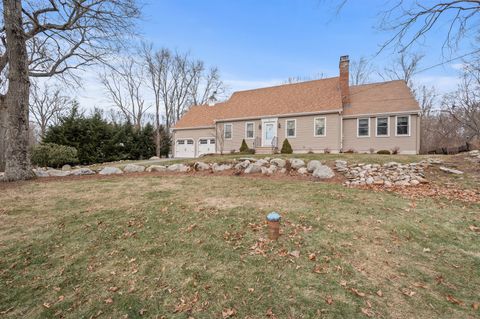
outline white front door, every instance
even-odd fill
[[[265,147],[272,147],[272,143],[277,136],[277,120],[275,119],[270,119],[268,120],[262,120],[262,146]]]
[[[198,152],[197,156],[200,156],[204,154],[211,154],[215,153],[215,139],[213,138],[200,138],[198,142]]]

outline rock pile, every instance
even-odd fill
[[[423,183],[427,183],[429,182],[425,179],[424,170],[430,164],[426,161],[422,161],[418,163],[401,164],[396,162],[389,162],[382,165],[378,164],[364,164],[362,163],[350,165],[345,161],[337,160],[335,163],[335,170],[344,174],[347,179],[344,185],[351,186],[376,185],[381,185],[385,187],[400,186],[414,186]]]

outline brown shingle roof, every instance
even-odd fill
[[[350,87],[350,106],[344,108],[344,115],[358,115],[363,114],[386,113],[405,112],[410,111],[414,112],[420,110],[418,102],[416,101],[404,80],[397,80],[395,81],[383,82],[363,85],[353,86]]]
[[[194,106],[175,124],[174,129],[212,126],[217,121],[232,119],[261,117],[288,114],[341,110],[342,106],[338,77],[330,78],[258,89],[235,92],[228,101],[211,106]],[[419,111],[419,106],[408,87],[404,81],[392,81],[354,86],[350,86],[350,97],[351,105],[343,109],[346,116],[352,115],[395,112]]]

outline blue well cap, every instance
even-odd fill
[[[281,218],[281,216],[276,212],[272,212],[267,215],[267,220],[273,222],[279,221]]]

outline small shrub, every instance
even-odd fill
[[[380,150],[376,152],[378,153],[377,154],[385,155],[389,155],[392,153],[388,150]]]
[[[392,152],[390,153],[395,154],[399,154],[400,148],[397,146],[395,146],[392,150]]]
[[[375,152],[374,148],[370,148],[369,150],[370,154],[374,154]]]
[[[247,152],[250,154],[255,154],[256,152],[256,150],[252,148],[249,148]]]
[[[310,148],[307,153],[308,154],[314,154],[313,150]]]
[[[73,147],[51,143],[45,143],[33,147],[31,156],[31,160],[34,165],[41,166],[59,167],[66,164],[74,164],[78,163],[77,150]]]
[[[245,140],[246,139],[243,139],[241,145],[240,149],[238,150],[242,153],[247,153],[249,150],[249,148]]]
[[[231,149],[233,150],[230,150],[230,154],[232,154],[232,155],[236,153],[235,149]]]
[[[357,152],[353,149],[351,148],[347,150],[343,153],[345,153],[352,154]]]
[[[331,152],[330,147],[329,149],[328,147],[324,149],[324,153],[326,154],[330,154]]]
[[[293,150],[287,138],[283,142],[281,150],[282,155],[283,154],[292,154],[293,152]]]

